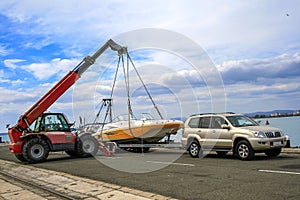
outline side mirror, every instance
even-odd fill
[[[223,129],[228,129],[229,130],[230,129],[229,125],[226,124],[222,124],[221,127]]]

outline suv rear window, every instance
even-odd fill
[[[191,128],[202,128],[209,129],[207,128],[221,129],[221,125],[224,124],[228,124],[224,118],[220,117],[211,116],[209,117],[198,117],[192,118],[189,122],[188,126]]]
[[[210,128],[211,126],[212,121],[212,117],[194,117],[196,118],[192,118],[189,122],[189,124],[188,124],[190,128]]]
[[[190,128],[198,128],[199,126],[199,119],[201,118],[198,117],[196,118],[192,118],[189,122],[189,124],[188,124]]]

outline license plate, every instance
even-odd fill
[[[277,142],[273,142],[273,146],[281,146],[281,141]]]

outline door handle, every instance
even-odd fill
[[[202,131],[200,130],[196,131],[200,133]]]

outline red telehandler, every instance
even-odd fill
[[[22,116],[21,115],[16,125],[8,129],[8,133],[10,140],[9,150],[15,154],[16,158],[23,162],[34,163],[42,162],[46,160],[50,151],[64,151],[71,156],[85,157],[95,155],[99,148],[99,142],[89,133],[71,133],[70,127],[73,125],[69,123],[64,114],[60,113],[44,113],[63,93],[71,87],[90,66],[94,64],[96,60],[106,49],[110,48],[114,51],[118,52],[119,56],[127,53],[127,48],[119,45],[110,39],[97,51],[91,56],[86,57],[71,71],[64,77],[51,89]],[[35,122],[33,130],[29,127]]]

